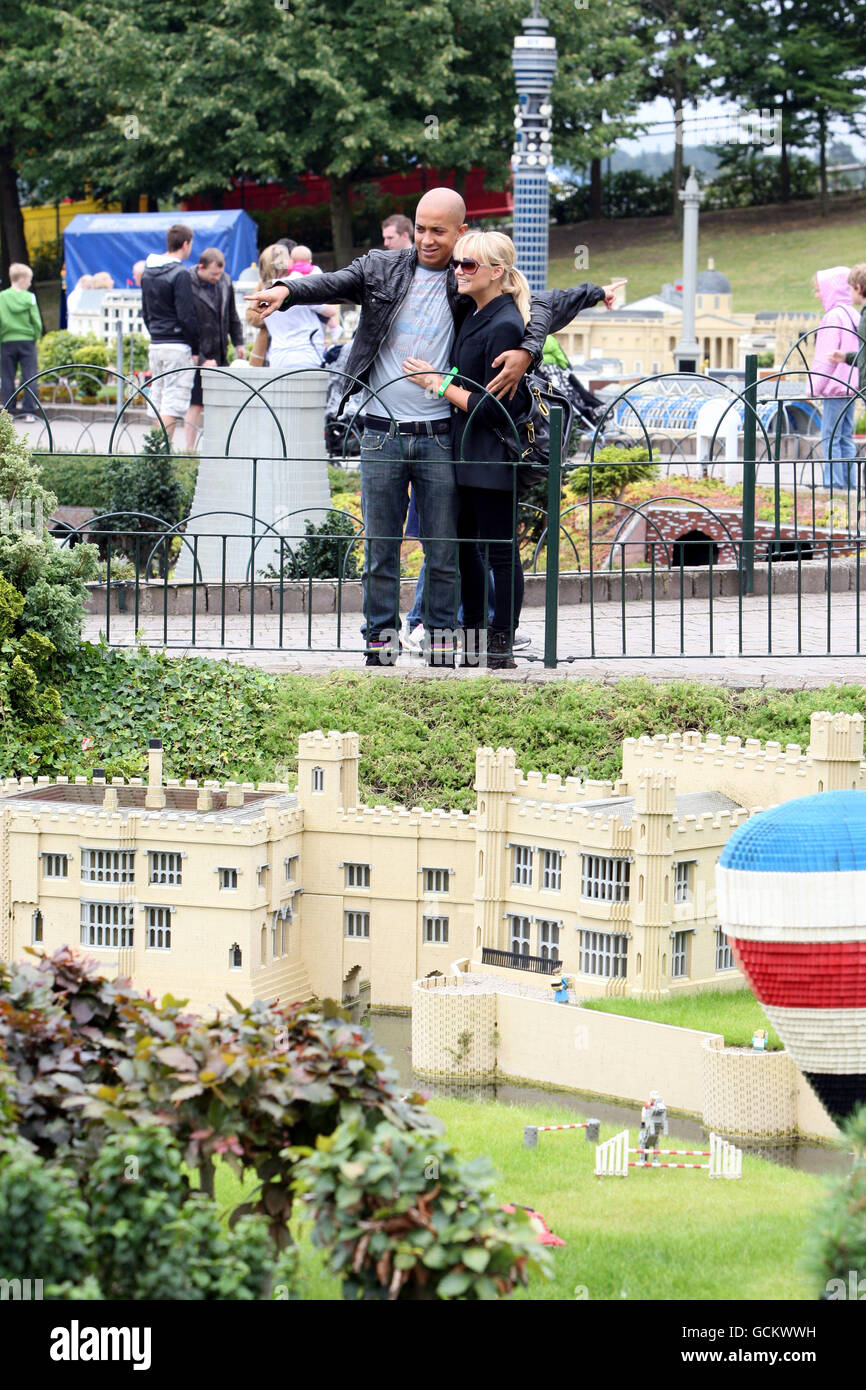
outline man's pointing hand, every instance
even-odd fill
[[[259,315],[263,319],[278,310],[290,293],[290,289],[283,285],[277,285],[270,289],[261,291],[249,296],[245,296],[245,301],[254,304],[259,311]]]

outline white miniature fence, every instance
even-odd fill
[[[625,1130],[596,1146],[595,1176],[616,1176],[627,1177],[629,1167],[658,1169],[671,1168],[706,1170],[710,1178],[740,1179],[742,1175],[742,1150],[713,1133],[710,1134],[710,1147],[707,1151],[636,1148],[629,1147],[629,1131]],[[707,1164],[657,1161],[656,1155],[706,1157],[710,1160]],[[645,1157],[635,1160],[629,1160],[629,1154],[638,1154]],[[646,1162],[646,1156],[652,1156],[652,1162]]]

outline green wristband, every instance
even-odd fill
[[[438,390],[438,395],[443,398],[446,391],[458,373],[457,367],[451,367],[446,375],[443,379]]]

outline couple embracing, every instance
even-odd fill
[[[263,317],[292,305],[347,300],[363,307],[347,365],[346,398],[363,389],[361,461],[362,507],[365,534],[364,599],[367,666],[392,665],[398,652],[400,547],[411,485],[414,489],[426,566],[425,622],[428,660],[434,666],[454,666],[457,609],[462,589],[465,628],[478,637],[486,626],[487,571],[479,543],[493,572],[494,611],[486,639],[488,667],[513,666],[510,650],[522,599],[523,578],[514,540],[514,470],[501,435],[529,409],[524,374],[540,358],[546,336],[571,321],[584,308],[613,300],[613,288],[586,284],[531,296],[527,282],[515,266],[513,242],[500,233],[467,233],[464,201],[454,190],[443,188],[427,192],[416,207],[414,246],[401,251],[373,250],[344,269],[297,282],[278,281],[254,297]],[[457,579],[457,536],[461,543]]]

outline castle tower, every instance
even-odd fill
[[[629,946],[628,993],[658,999],[668,987],[671,948],[670,937],[673,895],[673,849],[672,832],[676,809],[676,778],[673,772],[660,770],[639,773],[631,829],[633,861],[630,888],[630,899],[633,939]]]
[[[479,961],[483,947],[498,949],[503,947],[502,930],[503,896],[506,868],[508,817],[508,807],[515,790],[516,758],[514,750],[505,748],[488,748],[477,749],[475,787],[477,795],[476,828],[476,860],[473,959]]]
[[[359,742],[357,733],[328,732],[316,731],[300,735],[298,746],[298,799],[304,811],[305,823],[312,828],[326,828],[333,823],[337,811],[358,807],[358,780]]]
[[[812,772],[810,792],[857,789],[861,786],[861,764],[864,748],[864,718],[859,714],[816,712],[811,715],[809,754]]]

